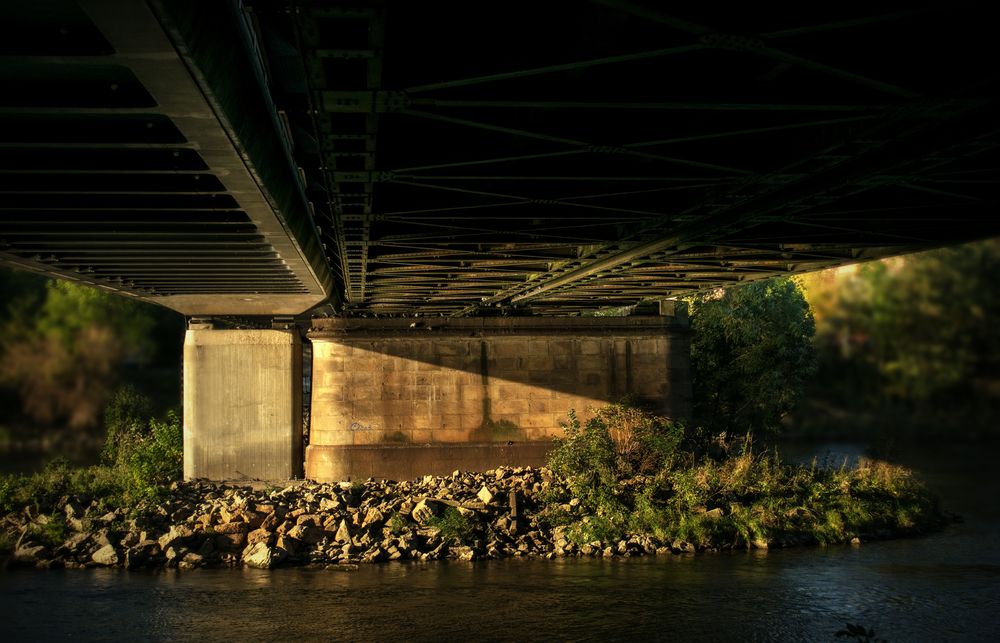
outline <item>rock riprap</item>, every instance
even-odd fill
[[[153,511],[128,520],[123,512],[101,513],[97,503],[72,496],[62,503],[69,537],[55,548],[22,537],[9,561],[13,564],[71,568],[107,566],[130,568],[158,567],[181,568],[246,566],[267,569],[282,565],[308,565],[342,569],[364,562],[453,559],[468,560],[515,557],[622,556],[690,551],[689,543],[662,543],[649,536],[634,535],[615,542],[594,542],[578,546],[568,540],[563,527],[552,527],[539,515],[541,497],[553,491],[566,492],[566,486],[548,468],[500,468],[480,473],[456,472],[449,476],[430,476],[403,482],[369,480],[363,483],[318,484],[306,481],[282,488],[258,489],[195,481],[172,484],[170,498]],[[6,516],[2,528],[9,533],[30,533],[31,522],[52,517],[31,515],[28,510]],[[572,514],[579,503],[569,502],[562,508]]]

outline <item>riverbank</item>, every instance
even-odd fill
[[[594,535],[608,519],[573,491],[578,485],[546,468],[502,468],[480,473],[462,472],[401,482],[377,481],[332,484],[296,483],[280,489],[225,486],[203,482],[176,482],[163,492],[163,499],[145,510],[103,510],[99,499],[71,496],[61,498],[51,507],[21,507],[0,520],[7,553],[4,564],[54,568],[118,567],[123,568],[273,567],[299,565],[342,569],[382,561],[594,556],[609,557],[687,554],[708,550],[785,547],[820,543],[855,542],[921,534],[947,522],[923,486],[912,482],[906,469],[882,463],[862,463],[858,468],[834,470],[782,465],[785,473],[805,487],[777,492],[758,489],[755,497],[771,507],[770,513],[744,494],[742,504],[712,489],[711,470],[693,467],[688,470],[696,488],[701,475],[705,492],[717,501],[689,507],[673,530],[652,528]],[[732,458],[735,468],[750,466],[753,460]],[[768,482],[756,472],[754,485]],[[878,495],[878,511],[869,503]],[[740,528],[748,519],[754,528]]]

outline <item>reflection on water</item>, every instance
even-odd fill
[[[993,640],[1000,627],[1000,511],[994,500],[998,485],[985,486],[991,472],[987,452],[936,449],[899,458],[923,470],[928,481],[944,495],[948,507],[965,515],[966,521],[930,537],[849,547],[620,560],[507,561],[370,566],[351,573],[287,569],[270,572],[255,570],[133,573],[103,570],[55,572],[22,571],[0,575],[0,621],[4,640],[114,640],[139,638],[159,640],[461,640],[557,640],[830,641],[845,622],[863,623],[891,641],[954,640]]]

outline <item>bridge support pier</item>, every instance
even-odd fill
[[[501,465],[540,465],[571,408],[585,421],[589,409],[630,395],[670,417],[685,418],[690,411],[689,340],[685,315],[614,318],[537,318],[533,317],[405,320],[335,319],[315,320],[308,336],[313,346],[313,365],[310,443],[306,450],[305,477],[328,481],[373,477],[406,479],[426,474],[444,474],[456,469],[481,470]]]
[[[257,479],[266,480],[286,480],[301,475],[302,451],[302,346],[297,330],[214,330],[209,326],[193,326],[186,333],[184,349],[184,479],[205,478],[216,480]]]

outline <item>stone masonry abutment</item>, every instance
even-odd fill
[[[388,319],[315,319],[308,336],[313,346],[311,425],[305,463],[306,478],[327,481],[373,477],[405,479],[427,474],[445,474],[455,469],[480,470],[502,465],[540,464],[571,409],[584,421],[592,408],[630,396],[670,417],[683,418],[690,414],[689,330],[684,316],[652,316],[612,318],[541,318],[537,317]]]

